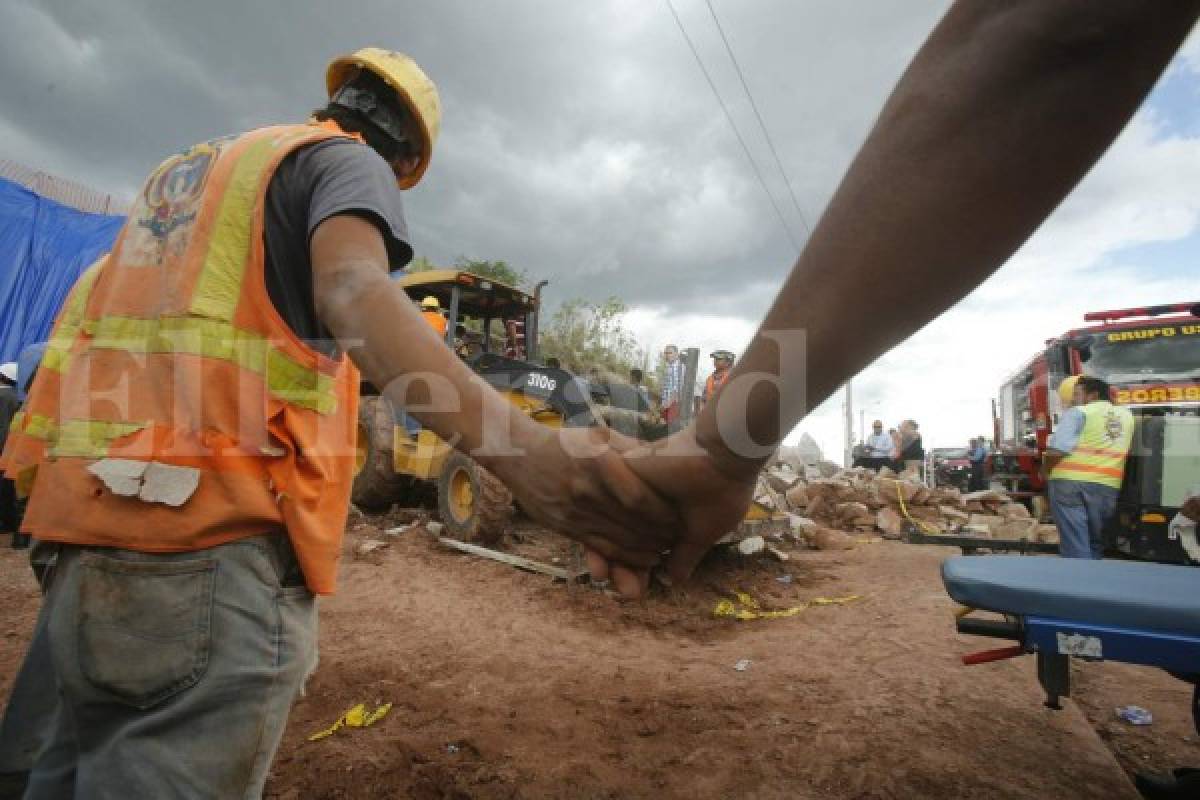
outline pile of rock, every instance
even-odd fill
[[[989,490],[965,493],[953,487],[930,488],[922,484],[914,472],[897,474],[886,467],[878,472],[864,468],[840,469],[824,462],[801,473],[787,467],[776,467],[763,471],[755,499],[771,511],[788,513],[794,535],[821,549],[852,547],[855,540],[850,534],[880,534],[887,538],[902,538],[910,525],[928,534],[954,534],[1000,539],[1058,542],[1056,526],[1040,524],[1023,504],[1011,501],[1003,492]]]

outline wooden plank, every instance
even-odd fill
[[[547,575],[559,580],[570,582],[579,581],[587,575],[587,571],[573,572],[563,568],[549,565],[519,556],[476,545],[446,537],[439,537],[438,542],[443,545],[463,552],[497,561],[525,570]]]

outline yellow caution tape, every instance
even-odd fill
[[[900,486],[898,481],[896,481],[896,488],[898,498],[902,512],[905,518],[927,534],[934,535],[941,535],[941,530],[915,519],[910,515],[906,506]]]
[[[814,606],[842,605],[861,599],[862,595],[857,594],[834,598],[818,597],[797,606],[779,610],[761,610],[758,601],[745,592],[735,592],[736,601],[722,598],[717,603],[712,614],[717,617],[727,617],[745,621],[757,619],[772,619],[793,617]]]
[[[312,742],[331,736],[342,727],[357,728],[369,727],[384,717],[391,709],[393,704],[389,702],[368,713],[364,704],[360,703],[346,711],[333,725],[308,737],[308,741]]]

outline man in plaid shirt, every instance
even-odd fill
[[[685,365],[679,358],[679,352],[677,346],[669,343],[664,350],[665,365],[664,365],[660,404],[664,420],[670,427],[679,420],[681,390],[684,382],[685,372]]]

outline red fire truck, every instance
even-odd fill
[[[1090,375],[1107,381],[1113,388],[1112,402],[1125,405],[1134,412],[1137,428],[1120,497],[1118,515],[1107,534],[1109,547],[1139,559],[1185,563],[1187,559],[1179,543],[1168,538],[1168,524],[1190,489],[1200,483],[1200,302],[1086,313],[1084,320],[1091,324],[1056,337],[1003,384],[993,407],[996,451],[992,458],[993,479],[1002,482],[1016,497],[1033,498],[1042,495],[1046,487],[1040,467],[1047,440],[1063,410],[1056,389],[1068,375]]]

